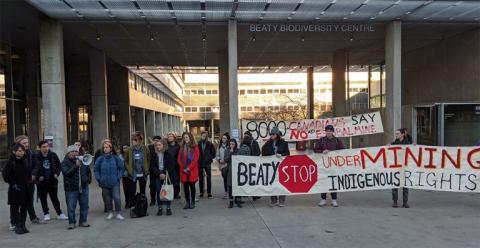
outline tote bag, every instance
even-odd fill
[[[167,170],[166,175],[166,177],[161,188],[160,193],[160,200],[167,201],[172,201],[174,198],[174,188],[172,183],[171,183],[169,175]]]

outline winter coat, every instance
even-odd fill
[[[281,155],[282,156],[286,156],[290,155],[288,144],[285,140],[281,139],[279,139],[276,143],[277,148],[277,152],[276,153]],[[262,156],[270,156],[275,155],[273,144],[273,140],[268,140],[262,147]]]
[[[179,165],[177,160],[180,147],[176,142],[173,145],[171,144],[168,145],[168,148],[166,152],[167,153],[169,154],[168,159],[169,159],[168,163],[171,167],[175,168],[176,174],[178,178],[179,174]]]
[[[178,162],[180,169],[180,180],[182,183],[189,182],[194,183],[198,181],[199,177],[198,161],[199,159],[199,150],[198,146],[194,146],[193,151],[190,149],[191,152],[185,158],[184,154],[182,145],[179,150],[177,162]],[[188,167],[189,169],[189,174],[185,173],[184,168],[185,168]]]
[[[321,153],[325,150],[331,151],[344,149],[345,148],[344,145],[341,140],[336,137],[334,137],[331,139],[330,139],[325,136],[316,141],[314,145],[314,152],[317,153]]]
[[[117,155],[113,155],[103,155],[98,158],[96,162],[94,167],[94,171],[95,177],[100,187],[105,188],[112,188],[120,183],[120,181],[124,174],[124,162]]]
[[[220,169],[223,169],[227,167],[227,162],[225,160],[227,150],[229,150],[228,144],[220,144],[217,150],[217,152],[216,159],[218,160]],[[219,162],[222,160],[223,160],[223,162]],[[223,158],[222,156],[223,153]]]
[[[407,145],[411,144],[411,141],[409,140],[405,137],[401,142],[399,139],[396,139],[390,144],[395,145]]]
[[[2,172],[4,180],[9,184],[8,193],[8,205],[23,205],[27,204],[32,183],[32,178],[31,169],[26,156],[22,157],[21,159],[17,159],[14,155],[11,155],[4,168]]]
[[[199,159],[198,163],[199,167],[206,167],[212,163],[214,158],[215,158],[216,154],[214,146],[210,141],[206,140],[207,141],[199,141],[198,144],[198,148],[200,153],[199,155]],[[202,144],[204,144],[205,148],[203,150],[202,148]]]
[[[35,154],[33,162],[34,168],[32,174],[37,177],[38,183],[39,186],[54,185],[58,185],[58,180],[53,175],[60,176],[61,172],[61,163],[56,153],[52,152],[53,151],[49,151],[45,157],[40,151]],[[44,160],[48,160],[50,168],[50,175],[47,179],[46,174],[46,169],[44,166]],[[43,181],[40,181],[39,177],[43,177]]]
[[[80,168],[76,166],[76,159],[70,159],[66,155],[62,163],[62,172],[64,179],[64,190],[67,192],[71,192],[80,191],[79,185],[81,181],[81,188],[89,187],[87,186],[91,183],[92,177],[91,171],[89,165],[82,165]]]
[[[103,154],[104,156],[103,148],[104,147],[97,149],[94,155],[93,165],[94,164],[95,164],[97,159],[101,157]],[[116,151],[114,146],[112,146],[112,154],[114,155],[118,155]],[[81,154],[79,150],[79,155],[82,156],[85,154]]]
[[[125,167],[129,178],[136,180],[136,176],[134,172],[135,165],[134,164],[133,147],[130,147],[126,153],[124,154],[125,160]],[[150,171],[150,154],[149,149],[145,145],[141,145],[143,156],[143,162],[144,168],[143,166],[144,175],[147,177]]]
[[[258,143],[256,140],[252,140],[251,144],[250,145],[251,151],[251,155],[254,156],[259,156],[261,155],[261,151]]]
[[[178,181],[178,177],[175,166],[177,164],[176,160],[174,164],[172,164],[172,160],[170,155],[167,150],[166,152],[165,150],[163,157],[163,163],[164,165],[163,170],[159,170],[158,154],[155,152],[153,153],[150,166],[152,174],[156,176],[158,178],[159,175],[168,173],[170,178],[171,183],[174,184]]]
[[[251,151],[249,146],[244,144],[242,144],[239,149],[234,150],[236,151],[231,152],[230,149],[227,149],[225,155],[225,161],[227,164],[227,171],[228,169],[227,176],[227,186],[232,186],[232,155],[238,155],[251,156]]]

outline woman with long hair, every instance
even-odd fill
[[[194,138],[192,134],[188,132],[184,132],[182,135],[182,141],[180,147],[177,161],[179,165],[180,169],[180,180],[183,184],[186,203],[183,209],[191,209],[195,208],[195,185],[199,178],[198,171],[198,167],[199,151],[198,147],[195,142]]]
[[[228,164],[226,161],[226,153],[228,152],[229,148],[229,144],[230,136],[226,133],[222,135],[219,146],[217,150],[217,154],[216,159],[218,161],[219,165],[219,169],[220,169],[223,180],[224,186],[224,199],[228,199],[229,198],[228,189]]]

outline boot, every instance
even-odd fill
[[[191,207],[191,205],[189,201],[187,201],[183,209],[190,209]]]
[[[398,208],[398,202],[396,201],[394,201],[392,207],[394,208]]]
[[[236,204],[238,208],[242,208],[242,205],[240,201],[237,201]]]
[[[195,207],[195,202],[192,202],[190,205],[190,209],[194,209]]]
[[[167,216],[171,216],[172,214],[171,208],[167,208],[166,213]]]
[[[228,207],[229,208],[233,208],[233,201],[230,201]]]
[[[158,208],[157,216],[162,216],[163,214],[163,209],[162,208]]]
[[[409,204],[407,204],[409,203],[405,201],[404,203],[403,201],[403,207],[406,208],[410,208]]]
[[[24,233],[29,233],[29,230],[26,228],[25,223],[22,223],[21,228],[23,229]]]
[[[21,223],[17,223],[15,227],[15,233],[21,235],[25,233],[25,232],[22,227],[22,224]]]

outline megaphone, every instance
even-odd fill
[[[82,164],[85,165],[90,165],[93,161],[93,156],[89,154],[85,154],[82,156],[77,156],[76,158],[81,161]]]

